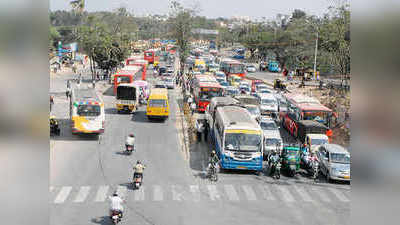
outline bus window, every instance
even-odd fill
[[[257,134],[234,133],[233,133],[227,133],[225,136],[225,146],[227,150],[232,150],[251,151],[260,151],[261,145],[261,136]]]

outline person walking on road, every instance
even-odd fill
[[[203,131],[204,133],[204,125],[199,118],[198,121],[197,119],[195,125],[197,136],[197,141],[200,142],[201,142],[202,138],[202,136],[201,138]]]
[[[67,99],[69,99],[69,98],[71,94],[71,88],[69,87],[67,87],[66,94]]]
[[[206,143],[208,139],[208,130],[209,132],[208,128],[209,129],[208,125],[208,121],[206,120],[205,119],[203,125],[204,123],[204,139]]]
[[[54,104],[54,97],[52,96],[50,96],[50,113],[52,111],[52,107]]]
[[[96,82],[94,78],[92,81],[92,88],[95,89]]]

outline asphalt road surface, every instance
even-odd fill
[[[107,199],[116,189],[126,201],[124,218],[120,224],[167,225],[214,225],[237,224],[244,225],[275,224],[279,225],[290,224],[323,224],[336,225],[349,224],[350,206],[350,185],[337,183],[329,184],[322,181],[315,183],[304,174],[293,178],[282,176],[281,180],[275,180],[264,174],[258,176],[250,172],[226,172],[219,175],[219,182],[213,183],[203,177],[208,144],[202,143],[191,146],[189,159],[185,159],[181,145],[179,124],[177,120],[179,92],[175,90],[170,90],[170,118],[164,122],[149,122],[145,116],[145,105],[134,115],[117,114],[114,105],[114,96],[104,95],[106,114],[105,133],[99,136],[73,136],[69,127],[68,112],[68,102],[65,96],[66,80],[76,78],[73,74],[52,76],[50,92],[56,96],[52,114],[61,120],[61,136],[51,139],[51,168],[49,194],[49,201],[51,208],[51,225],[62,225],[111,224],[108,218],[109,205]],[[138,191],[131,188],[132,167],[140,159],[146,166],[143,185]],[[125,137],[130,133],[136,134],[136,152],[129,156],[123,154]],[[95,86],[102,88],[101,82]],[[151,74],[148,80],[154,80]],[[89,75],[85,77],[89,83]]]

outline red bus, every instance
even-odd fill
[[[193,94],[195,102],[197,107],[197,111],[202,112],[204,112],[209,103],[211,99],[211,98],[215,97],[222,96],[222,87],[213,76],[209,75],[196,75],[193,82]]]
[[[142,67],[136,66],[127,66],[122,70],[120,70],[116,72],[113,76],[114,85],[113,92],[114,90],[114,94],[116,94],[117,88],[119,84],[124,83],[131,83],[139,77],[140,77],[140,74]]]
[[[144,58],[138,57],[134,57],[136,58],[128,58],[126,61],[126,66],[138,66],[142,67],[142,80],[146,80],[146,73],[147,69],[148,61],[143,59]]]
[[[298,138],[299,122],[307,120],[315,121],[324,125],[328,128],[326,133],[328,137],[332,135],[331,129],[332,110],[321,104],[317,99],[303,95],[294,93],[290,93],[283,96],[286,101],[287,107],[287,112],[280,112],[279,116],[283,126],[287,129],[292,136]]]
[[[148,61],[149,64],[154,64],[154,62],[159,62],[160,56],[160,51],[157,49],[150,49],[145,51],[144,52],[144,59]]]
[[[246,75],[246,69],[244,64],[236,60],[230,59],[231,58],[226,58],[221,60],[221,69],[227,76],[234,75],[241,76],[239,77],[244,78]]]

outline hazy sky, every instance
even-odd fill
[[[196,1],[200,6],[200,15],[214,18],[219,17],[244,16],[248,16],[252,18],[258,18],[265,17],[268,19],[274,19],[278,13],[285,14],[290,14],[295,9],[301,9],[305,11],[309,14],[317,15],[319,16],[326,12],[328,7],[339,0],[196,0],[179,0],[187,6],[193,5]],[[143,15],[148,13],[153,14],[164,14],[168,12],[169,0],[86,0],[86,11],[110,11],[122,6],[125,6],[130,11],[137,15]],[[68,10],[72,9],[69,5],[70,0],[50,0],[50,10],[56,10],[61,9]]]

